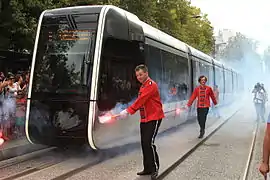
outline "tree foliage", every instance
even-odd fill
[[[10,49],[19,50],[26,49],[31,50],[33,47],[38,20],[40,15],[43,10],[48,9],[71,6],[82,5],[109,4],[115,5],[135,14],[143,21],[167,33],[208,54],[212,52],[214,43],[213,38],[213,29],[206,15],[202,15],[200,9],[190,6],[190,3],[186,0],[157,0],[159,1],[148,0],[141,1],[129,0],[64,0],[2,0],[2,7],[0,11],[0,24],[1,30],[0,39],[1,41],[0,48],[5,49]],[[199,16],[202,18],[195,18]]]
[[[229,38],[229,40],[225,48],[220,53],[221,58],[226,60],[228,61],[232,60],[236,60],[240,61],[248,54],[252,54],[256,53],[256,51],[257,43],[253,40],[240,33],[236,33],[236,36]]]
[[[244,74],[251,79],[255,81],[259,76],[262,72],[262,59],[258,52],[257,51],[258,42],[257,42],[250,38],[240,33],[236,33],[236,35],[230,38],[229,39],[224,49],[219,52],[219,56],[223,62],[238,70],[243,74]]]
[[[269,74],[270,72],[270,46],[268,46],[265,50],[263,54],[263,60],[265,63],[266,69]]]

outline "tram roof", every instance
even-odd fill
[[[87,6],[76,6],[60,8],[50,9],[44,11],[47,13],[58,14],[62,14],[79,13],[89,13],[90,8],[92,11],[92,13],[100,13],[101,9],[106,6],[102,5],[89,5]]]
[[[89,13],[89,9],[93,10],[94,12],[99,13],[102,9],[103,8],[110,8],[115,10],[122,14],[124,13],[129,21],[142,26],[145,36],[160,42],[168,45],[182,51],[187,52],[187,47],[189,47],[192,54],[193,55],[198,57],[199,58],[206,60],[211,63],[212,59],[217,65],[221,66],[224,64],[212,58],[212,57],[202,52],[183,42],[166,33],[163,32],[140,20],[136,15],[118,7],[111,5],[89,5],[87,6],[77,6],[61,8],[46,10],[46,13],[61,14],[76,13],[80,12],[81,13],[86,12],[84,13]],[[227,69],[231,69],[233,68],[228,68],[226,64],[223,66]]]

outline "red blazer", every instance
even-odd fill
[[[210,106],[210,96],[215,106],[217,103],[217,101],[214,95],[212,88],[208,86],[204,86],[204,87],[200,85],[201,86],[196,87],[192,95],[189,100],[187,105],[190,107],[195,99],[198,98],[197,104],[197,108],[209,108]]]
[[[133,114],[138,110],[140,110],[141,122],[147,122],[155,120],[159,120],[163,118],[164,118],[164,114],[163,110],[160,96],[157,84],[152,80],[149,77],[142,85],[140,88],[138,97],[134,103],[129,107],[128,106],[127,110],[129,114]]]

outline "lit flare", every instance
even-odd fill
[[[107,114],[99,117],[99,122],[102,123],[102,124],[111,122],[111,120],[115,119],[115,118],[120,116],[120,114],[114,115]]]
[[[178,116],[181,112],[182,112],[186,110],[186,108],[176,108],[175,111]]]

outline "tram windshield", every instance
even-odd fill
[[[34,71],[32,92],[32,96],[38,96],[42,93],[65,94],[72,94],[81,96],[86,98],[90,88],[86,88],[91,84],[92,63],[94,48],[98,14],[61,15],[45,14],[42,21],[40,32]]]

